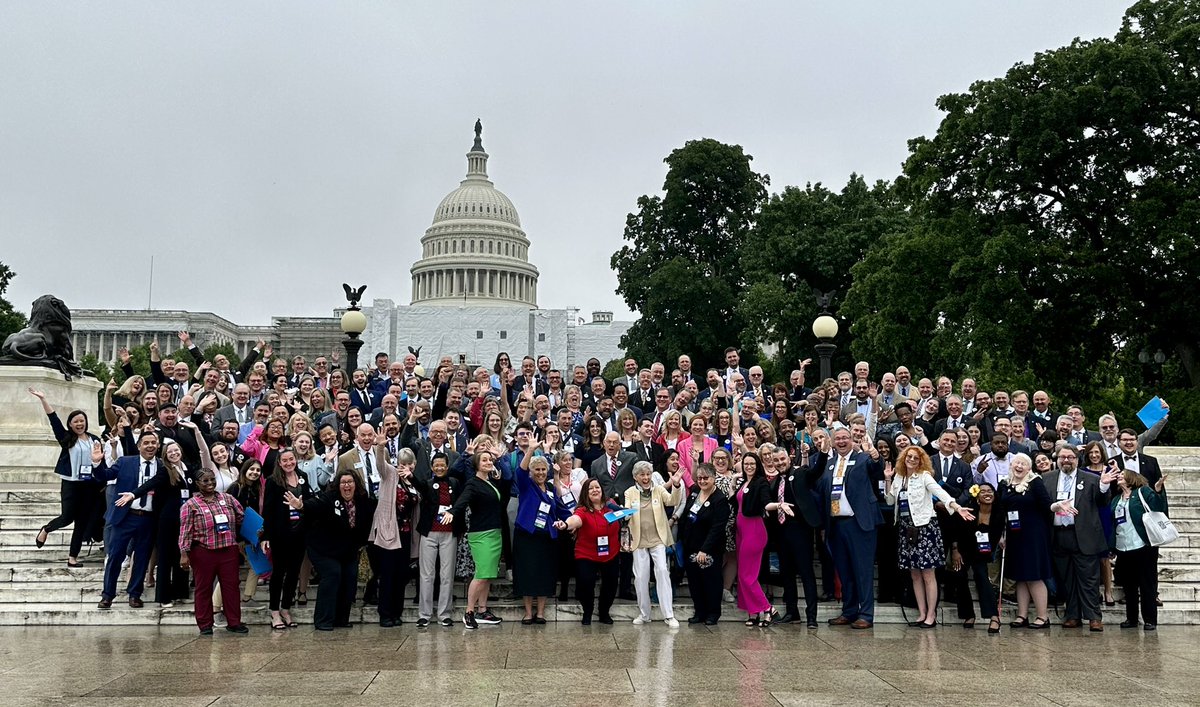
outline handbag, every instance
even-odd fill
[[[621,523],[619,535],[620,552],[632,553],[635,548],[633,542],[632,531],[629,526],[629,521],[627,520]]]
[[[1171,543],[1179,538],[1179,532],[1165,512],[1150,510],[1141,494],[1137,493],[1140,502],[1144,510],[1142,519],[1147,538],[1151,546],[1158,547]]]

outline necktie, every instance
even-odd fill
[[[778,486],[777,500],[781,507],[777,511],[777,516],[778,522],[782,525],[785,521],[785,514],[782,505],[785,501],[785,490],[786,478],[781,476]]]
[[[1073,499],[1072,488],[1072,477],[1064,473],[1062,476],[1063,482],[1061,490],[1066,499]],[[1062,515],[1062,525],[1066,526],[1070,526],[1074,524],[1074,520],[1072,516],[1068,515]]]
[[[942,480],[943,482],[947,481],[949,477],[950,461],[949,457],[943,457],[943,461]]]
[[[373,477],[374,469],[372,457],[369,451],[364,454],[364,477],[368,484],[369,485]]]
[[[245,413],[244,408],[238,408],[237,412],[238,424],[245,424]]]
[[[833,485],[842,485],[843,489],[842,493],[844,493],[844,479],[845,457],[839,455],[838,465],[833,478]],[[840,515],[840,497],[832,499],[831,508],[831,513],[834,517]]]
[[[617,462],[615,457],[610,457],[610,478],[615,479],[617,472]]]
[[[1127,461],[1136,461],[1137,459],[1136,455],[1124,455],[1124,459]]]
[[[660,425],[662,417],[662,413],[658,412],[655,417],[653,427],[656,437],[659,433],[660,429]]]
[[[958,421],[955,419],[951,418],[951,429],[956,429],[958,425]]]
[[[450,447],[452,451],[456,451],[456,435],[451,435],[449,438]]]

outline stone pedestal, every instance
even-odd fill
[[[54,482],[58,479],[53,470],[59,453],[49,422],[41,407],[40,401],[28,392],[29,386],[42,391],[65,424],[67,415],[75,409],[86,411],[90,430],[97,435],[104,421],[97,419],[97,394],[102,385],[96,378],[87,377],[66,381],[61,373],[53,369],[34,366],[6,366],[0,366],[0,483]]]

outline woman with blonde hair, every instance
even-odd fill
[[[919,628],[934,628],[936,624],[936,612],[938,596],[936,570],[945,566],[945,549],[933,502],[939,501],[966,521],[974,520],[974,516],[969,509],[963,507],[940,486],[933,476],[930,458],[920,447],[910,446],[898,455],[895,469],[889,464],[885,465],[886,501],[894,507],[894,522],[900,529],[897,546],[899,568],[910,570],[920,617],[909,625]]]
[[[678,628],[679,624],[674,616],[671,584],[666,552],[674,543],[666,511],[667,507],[678,507],[682,501],[682,469],[675,472],[664,485],[653,486],[651,479],[653,468],[651,462],[639,461],[634,464],[633,473],[635,484],[625,491],[624,504],[626,508],[637,509],[638,513],[628,522],[632,538],[633,571],[639,614],[633,621],[636,626],[651,622],[650,572],[653,564],[659,605],[666,623],[670,628]]]
[[[1006,554],[1005,563],[1006,576],[1016,582],[1017,601],[1016,618],[1010,625],[1014,628],[1049,629],[1047,580],[1053,576],[1050,543],[1051,522],[1049,508],[1053,501],[1040,476],[1032,470],[1032,462],[1026,454],[1011,455],[1009,477],[1001,481],[996,504],[1006,523],[1005,537],[1000,544]],[[1033,623],[1028,620],[1027,611],[1031,598],[1038,613]]]

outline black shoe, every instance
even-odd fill
[[[533,625],[534,621],[534,617],[523,617],[520,622],[522,625],[527,626]]]
[[[598,620],[602,624],[608,625],[612,625],[614,622],[611,616],[605,615],[601,615]]]
[[[1124,629],[1135,628],[1139,625],[1137,621],[1124,621],[1120,623],[1120,628]]]
[[[819,625],[815,618],[811,618],[807,620],[807,629],[814,630],[818,629]]]
[[[719,620],[717,617],[710,617],[703,622],[707,626],[714,626],[718,624]]]
[[[697,616],[693,616],[687,619],[687,624],[692,625],[699,624],[704,622],[704,618]]]
[[[466,629],[473,630],[478,629],[478,625],[474,612],[464,612],[463,623]]]
[[[1152,623],[1145,623],[1143,626],[1143,630],[1147,632],[1156,631],[1156,624]]]
[[[490,625],[497,625],[501,623],[502,619],[494,615],[494,613],[490,610],[485,610],[476,615],[476,621],[481,624]]]
[[[112,599],[108,597],[102,597],[97,606],[100,610],[110,610],[112,606]]]
[[[581,625],[586,626],[590,626],[592,623],[592,618],[589,616],[584,616],[581,620]]]
[[[336,622],[334,625],[335,628],[351,628],[353,623],[349,622]]]
[[[209,628],[200,629],[199,634],[203,636],[212,636],[214,632],[212,627],[207,627]]]
[[[424,618],[420,618],[416,623],[417,628],[427,628],[429,625],[429,620]]]
[[[453,621],[449,618],[443,618],[440,623],[444,627],[450,627],[453,625]]]
[[[798,622],[800,618],[798,614],[789,611],[781,617],[774,619],[775,623],[781,623],[786,624]]]
[[[249,630],[247,626],[243,625],[236,626],[227,626],[226,631],[237,634],[248,634]],[[209,630],[211,634],[211,629],[209,629]]]
[[[819,597],[819,602],[829,602],[834,601],[835,597],[831,594],[824,594]]]
[[[326,632],[335,630],[333,626],[315,625],[315,630]]]
[[[544,625],[547,623],[545,618],[539,615],[535,615],[532,622],[536,625]]]
[[[379,626],[383,628],[390,628],[395,627],[396,623],[392,620],[388,619],[381,619],[379,622]]]

